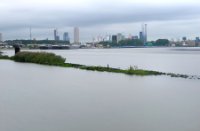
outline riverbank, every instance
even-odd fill
[[[135,67],[130,66],[128,69],[122,69],[109,67],[109,65],[106,66],[108,67],[98,66],[90,66],[78,64],[69,63],[65,63],[66,60],[60,56],[56,55],[52,53],[42,52],[21,52],[16,55],[11,57],[5,56],[0,56],[0,59],[3,59],[12,60],[16,62],[31,63],[46,65],[57,66],[71,68],[75,68],[85,70],[94,71],[105,72],[118,73],[130,75],[144,76],[157,75],[166,75],[171,77],[188,78],[196,79],[200,79],[200,77],[196,76],[184,75],[183,74],[167,73],[155,71],[145,70],[139,69]]]

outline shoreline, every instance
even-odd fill
[[[92,49],[90,50],[95,49],[152,49],[150,48],[154,49],[165,48],[174,49],[172,48],[177,49],[182,49],[180,48],[188,49],[195,48],[200,49],[200,47],[184,46],[179,46],[175,47],[169,46],[119,46],[121,47],[117,47],[101,48],[77,48],[61,49],[54,49],[50,48],[48,49],[32,48],[33,49],[27,48],[21,48],[22,52],[24,50],[39,50],[43,51],[48,50],[75,50],[84,49],[82,50],[87,49]],[[0,52],[3,53],[3,51],[12,50],[15,48],[1,48],[1,51]]]

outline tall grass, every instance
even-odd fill
[[[22,62],[35,63],[39,64],[52,65],[60,65],[64,63],[65,62],[65,58],[63,58],[60,56],[56,55],[52,53],[42,52],[20,52],[15,55],[16,56],[11,57],[11,59],[17,62]]]

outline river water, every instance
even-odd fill
[[[123,74],[105,73],[81,70],[77,69],[56,67],[31,64],[18,63],[4,60],[0,60],[0,131],[200,131],[200,80],[177,78],[173,78],[166,76],[147,76],[143,77],[133,76],[128,76]],[[93,49],[71,50],[58,50],[50,51],[67,58],[67,62],[91,65],[98,65],[107,66],[107,64],[114,67],[126,68],[131,65],[135,65],[143,69],[148,69],[160,71],[196,75],[200,75],[199,64],[200,66],[200,48],[142,48],[140,49]],[[3,51],[9,55],[13,55],[13,51]]]

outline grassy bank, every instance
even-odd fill
[[[65,63],[65,58],[63,58],[60,56],[56,55],[52,53],[40,52],[19,52],[14,56],[10,57],[6,56],[0,56],[0,59],[8,59],[13,60],[17,62],[33,63],[47,65],[51,65],[63,67],[67,67],[80,69],[94,71],[105,72],[120,73],[130,75],[146,76],[153,75],[165,75],[173,77],[188,78],[193,78],[193,76],[178,74],[170,73],[166,73],[155,71],[144,70],[131,67],[128,69],[121,69],[109,67],[110,66],[105,67],[99,66],[89,66],[77,64],[69,63]],[[200,79],[197,77],[196,77],[196,78]]]

